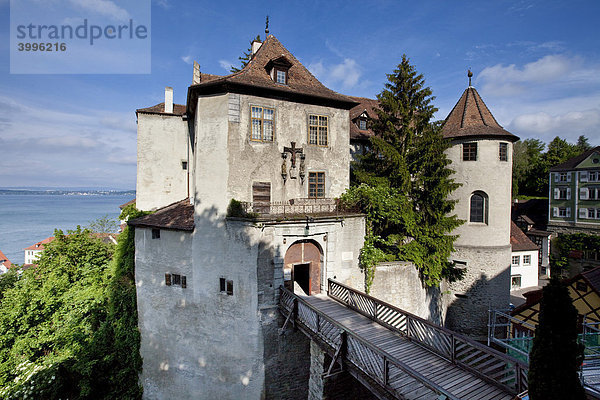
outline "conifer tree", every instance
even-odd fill
[[[445,273],[452,270],[448,261],[455,237],[448,234],[462,222],[454,216],[449,216],[456,202],[446,199],[457,186],[450,177],[449,161],[444,152],[450,144],[442,138],[440,125],[431,122],[436,109],[432,103],[434,99],[431,89],[425,86],[425,80],[403,54],[401,62],[389,77],[384,89],[378,96],[379,107],[376,111],[378,117],[370,122],[375,135],[370,139],[371,151],[362,157],[353,169],[354,186],[342,199],[347,203],[360,206],[367,215],[367,233],[360,261],[367,274],[367,290],[373,275],[373,268],[377,262],[387,260],[404,260],[413,262],[420,271],[423,282],[428,285],[437,284]]]
[[[577,312],[572,303],[567,287],[554,277],[543,289],[543,295],[540,306],[539,322],[535,332],[532,350],[530,355],[529,382],[529,395],[532,400],[557,400],[570,399],[574,400],[585,399],[585,394],[577,374],[583,358],[583,346],[577,342]]]
[[[234,73],[237,72],[241,71],[248,63],[251,60],[252,56],[252,42],[255,41],[261,41],[260,36],[261,35],[257,35],[256,38],[251,41],[250,42],[250,46],[243,54],[243,56],[239,56],[238,59],[240,60],[241,64],[240,68],[234,67],[236,66],[231,66],[230,72]]]

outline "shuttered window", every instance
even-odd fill
[[[270,209],[271,194],[271,186],[270,182],[254,182],[252,186],[253,206],[253,212],[268,214]]]

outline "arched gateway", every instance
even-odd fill
[[[298,284],[305,294],[311,295],[320,293],[321,279],[321,265],[322,253],[318,244],[310,240],[302,240],[294,243],[289,247],[285,255],[284,262],[284,286],[290,290],[294,291],[294,282]]]

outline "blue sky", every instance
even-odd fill
[[[546,142],[558,135],[573,142],[581,135],[586,135],[595,146],[600,144],[600,1],[505,0],[487,1],[363,1],[241,2],[152,0],[151,49],[151,74],[114,74],[10,75],[9,0],[0,1],[0,186],[85,186],[133,189],[135,185],[136,131],[135,109],[150,106],[163,101],[165,86],[173,86],[177,103],[184,103],[192,75],[192,60],[198,60],[204,73],[225,74],[257,34],[264,36],[264,16],[270,15],[270,31],[327,86],[344,94],[373,97],[380,92],[389,74],[405,52],[434,92],[439,119],[445,118],[467,85],[466,71],[470,67],[475,74],[473,83],[501,125],[522,138],[538,138]],[[120,2],[109,0],[36,0],[42,7],[64,3],[91,18],[96,14],[119,13]]]

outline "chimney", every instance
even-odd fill
[[[252,53],[252,57],[253,56],[257,53],[260,48],[262,44],[262,42],[258,40],[253,40],[251,44]]]
[[[164,112],[172,114],[173,112],[173,88],[171,87],[165,87],[165,102]]]
[[[195,61],[193,63],[193,84],[199,84],[201,81],[200,65]]]

